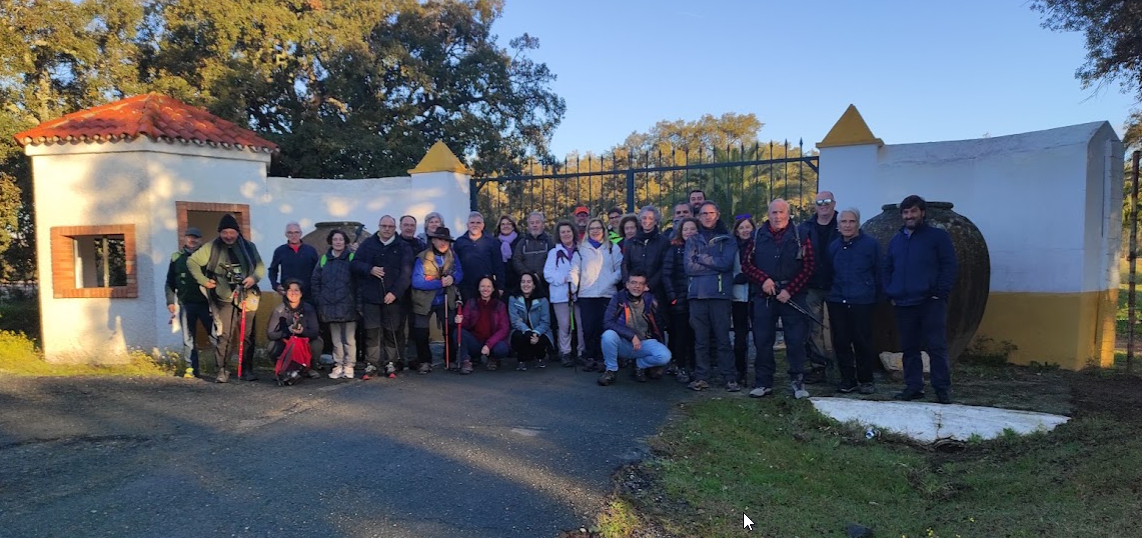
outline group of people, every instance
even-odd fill
[[[421,234],[415,216],[381,216],[376,233],[354,243],[343,229],[330,231],[324,254],[301,242],[301,226],[291,222],[268,267],[230,214],[219,223],[219,237],[200,247],[201,231],[187,229],[183,249],[171,256],[166,298],[172,315],[181,315],[191,368],[199,373],[193,338],[197,322],[209,328],[216,353],[218,383],[228,381],[227,363],[235,340],[244,342],[242,379],[254,381],[252,332],[259,280],[268,277],[272,288],[285,297],[269,321],[270,356],[277,357],[291,335],[308,338],[314,358],[321,353],[323,331],[332,341],[332,378],[355,378],[357,334],[364,336],[365,379],[378,375],[394,378],[401,369],[429,374],[435,361],[428,340],[433,319],[444,335],[444,361],[448,368],[470,375],[478,365],[492,371],[514,355],[518,370],[547,366],[548,359],[600,373],[598,385],[613,385],[621,368],[630,363],[636,382],[671,375],[694,390],[707,390],[716,379],[733,393],[749,384],[751,398],[774,393],[776,332],[784,333],[790,392],[798,399],[809,396],[804,385],[826,381],[835,362],[840,392],[874,393],[873,306],[884,296],[894,304],[904,357],[906,388],[895,397],[910,401],[924,396],[920,349],[929,351],[932,387],[939,403],[951,403],[945,328],[947,301],[956,277],[956,256],[948,233],[925,223],[926,202],[912,195],[899,204],[903,224],[883,255],[876,240],[860,232],[860,211],[852,208],[837,211],[833,194],[824,190],[815,197],[815,215],[799,225],[791,223],[789,202],[773,199],[763,223],[743,214],[727,229],[717,204],[697,190],[672,208],[672,223],[663,230],[660,209],[646,205],[635,216],[611,207],[605,221],[580,205],[548,235],[545,215],[529,213],[521,230],[512,216],[502,215],[490,235],[480,212],[469,213],[466,233],[454,238],[439,212],[427,214]],[[753,377],[748,379],[748,337],[754,340]],[[410,338],[416,353],[406,353]]]

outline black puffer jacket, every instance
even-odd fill
[[[331,249],[321,257],[313,273],[310,287],[320,320],[327,323],[333,322],[337,323],[355,321],[357,317],[355,286],[351,270],[351,262],[353,255],[347,248],[335,258]]]
[[[688,280],[685,268],[685,244],[676,244],[672,242],[667,244],[667,249],[664,255],[662,266],[663,276],[662,280],[665,291],[665,303],[673,307],[686,308],[688,304]]]
[[[647,288],[658,297],[665,297],[664,293],[663,264],[670,245],[666,238],[661,234],[657,226],[647,233],[640,228],[635,237],[624,242],[622,269],[622,286],[626,281],[631,271],[640,270],[647,274]]]

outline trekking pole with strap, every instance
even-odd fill
[[[238,312],[240,317],[239,326],[238,365],[237,370],[239,379],[242,375],[242,371],[244,355],[244,344],[246,328],[246,317],[245,313],[246,293],[245,285],[239,284],[239,295]]]
[[[444,353],[446,372],[450,370],[449,335],[448,327],[451,322],[448,312],[448,302],[447,293],[445,290],[445,297],[443,306],[444,308]]]

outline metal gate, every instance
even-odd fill
[[[665,215],[671,215],[670,206],[686,200],[692,190],[699,189],[719,205],[724,219],[749,214],[763,220],[769,201],[779,197],[789,200],[794,218],[805,218],[811,213],[818,186],[818,155],[804,155],[802,140],[794,147],[786,141],[693,151],[668,150],[639,152],[619,149],[603,157],[589,156],[550,165],[530,161],[525,167],[526,175],[477,177],[471,179],[471,208],[482,212],[489,221],[508,214],[520,220],[532,211],[543,211],[550,221],[568,217],[576,206],[587,206],[593,215],[603,215],[610,207],[620,207],[630,214],[643,205],[657,205]]]

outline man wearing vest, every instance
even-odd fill
[[[258,299],[257,283],[265,276],[266,269],[255,244],[245,239],[241,234],[238,223],[233,215],[227,213],[221,220],[218,228],[219,236],[195,251],[187,261],[188,271],[197,283],[207,291],[214,327],[217,372],[216,382],[227,383],[230,376],[226,366],[230,353],[238,347],[234,345],[234,332],[241,327],[241,319],[245,317],[245,333],[237,336],[244,340],[241,361],[243,381],[256,381],[253,362],[254,354],[253,332]]]
[[[761,295],[753,298],[753,330],[756,350],[754,387],[748,395],[757,398],[772,394],[776,367],[773,347],[775,341],[777,319],[781,319],[786,345],[790,383],[795,398],[807,398],[809,394],[804,387],[805,342],[810,320],[789,303],[795,303],[804,309],[807,283],[814,270],[814,250],[810,239],[800,234],[796,226],[790,226],[789,205],[785,200],[778,198],[769,203],[767,222],[756,231],[754,240],[748,243],[742,258],[742,270],[752,282],[761,289]]]
[[[409,287],[412,273],[413,254],[408,242],[397,237],[396,222],[392,216],[384,214],[379,221],[377,233],[365,240],[357,250],[351,264],[357,280],[357,291],[361,303],[362,317],[366,338],[366,361],[383,372],[386,377],[393,378],[396,373],[396,363],[401,359],[398,352],[396,335],[403,312],[401,301]],[[368,379],[369,373],[362,379]]]
[[[815,198],[815,214],[801,224],[798,231],[800,236],[809,239],[814,248],[815,269],[807,284],[805,305],[808,312],[823,323],[811,322],[808,329],[807,344],[807,358],[811,369],[803,379],[806,384],[826,383],[829,367],[834,361],[828,313],[825,307],[825,299],[831,287],[833,276],[833,270],[826,251],[833,240],[839,236],[835,197],[831,191],[820,191]]]
[[[168,309],[173,319],[177,314],[183,334],[184,349],[182,354],[188,362],[190,371],[183,374],[184,377],[197,377],[199,373],[198,351],[195,343],[198,325],[201,324],[208,334],[211,334],[212,322],[206,296],[190,274],[187,265],[187,260],[199,248],[202,234],[198,228],[188,227],[184,235],[184,247],[172,254],[166,278],[165,292]]]

